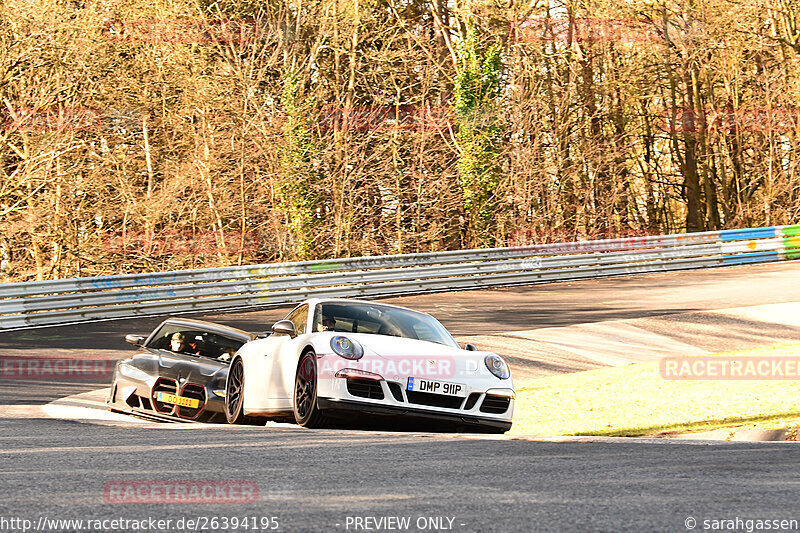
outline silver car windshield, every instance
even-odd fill
[[[423,313],[377,304],[349,303],[323,303],[316,307],[313,331],[330,331],[360,333],[394,336],[432,342],[448,346],[458,347],[457,343],[445,328],[434,318]]]
[[[233,355],[247,341],[244,339],[235,339],[187,325],[167,322],[152,336],[146,347],[152,349],[165,350],[180,354],[193,355],[228,363]]]

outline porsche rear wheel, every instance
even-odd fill
[[[261,425],[265,422],[258,417],[245,416],[243,412],[244,386],[244,366],[241,358],[236,358],[231,365],[226,382],[225,409],[225,413],[228,423],[233,424],[240,424]]]
[[[327,421],[317,404],[318,377],[316,355],[313,351],[307,351],[300,359],[297,369],[293,400],[293,409],[296,423],[301,426],[309,428],[320,428],[325,426]]]

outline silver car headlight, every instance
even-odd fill
[[[358,341],[352,340],[344,336],[335,336],[331,338],[330,343],[331,347],[336,354],[344,358],[352,360],[360,359],[363,356],[364,352],[362,347]]]
[[[142,381],[146,381],[152,377],[145,372],[138,368],[128,365],[119,365],[119,372],[124,376],[135,380]]]
[[[212,382],[210,386],[212,393],[216,396],[221,398],[225,398],[226,394],[226,379],[222,378],[218,378]]]
[[[500,379],[508,379],[510,376],[510,371],[504,360],[499,356],[495,354],[491,354],[486,356],[484,360],[487,367],[491,373]]]

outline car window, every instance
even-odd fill
[[[426,323],[418,322],[411,325],[414,330],[416,338],[427,341],[434,342],[438,342],[437,340],[439,337],[437,333],[430,327]]]
[[[305,333],[306,325],[308,320],[309,306],[308,304],[304,304],[291,312],[286,316],[284,320],[288,320],[292,322],[298,335]]]
[[[402,337],[421,340],[452,346],[457,346],[456,342],[443,326],[431,316],[413,311],[376,304],[352,303],[323,303],[317,307],[314,324],[314,331],[332,331],[375,334]]]
[[[163,325],[147,344],[147,348],[166,350],[173,352],[199,356],[224,362],[228,362],[235,352],[244,344],[243,340],[233,338],[196,328],[192,328],[185,325],[167,323]],[[179,348],[172,342],[178,339],[181,339]]]

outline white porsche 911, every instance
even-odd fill
[[[351,423],[377,415],[389,417],[396,422],[418,421],[480,432],[505,432],[511,427],[515,393],[509,368],[499,355],[479,351],[469,344],[463,350],[444,327],[432,316],[401,307],[349,299],[310,300],[298,306],[272,327],[272,335],[245,343],[232,359],[226,383],[225,406],[227,420],[231,423],[259,422],[266,418],[293,418],[301,426],[312,428],[325,426],[337,420]]]

